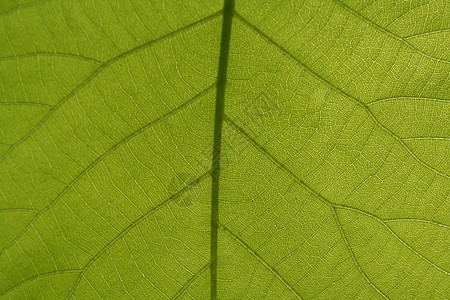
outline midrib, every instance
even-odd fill
[[[212,181],[211,204],[211,263],[211,299],[217,299],[217,264],[218,220],[218,207],[220,167],[221,143],[223,119],[224,119],[224,108],[225,92],[228,60],[232,21],[234,10],[234,0],[224,0],[223,17],[222,31],[219,61],[216,94],[215,118],[214,131],[214,137],[212,161]]]

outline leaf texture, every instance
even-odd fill
[[[338,0],[112,1],[0,0],[0,299],[447,299],[450,294],[450,159],[450,91],[449,12],[446,0]]]

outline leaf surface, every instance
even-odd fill
[[[446,299],[450,293],[450,208],[449,111],[450,91],[449,14],[447,1],[340,0],[216,1],[187,0],[167,1],[111,1],[3,0],[0,6],[0,299],[10,299]]]

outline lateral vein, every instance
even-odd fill
[[[221,229],[228,235],[241,245],[243,247],[253,256],[263,265],[279,279],[295,296],[298,299],[303,299],[293,287],[280,275],[276,269],[271,266],[261,257],[249,246],[236,235],[227,228],[221,224],[219,225]]]

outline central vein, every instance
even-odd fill
[[[223,18],[221,44],[219,62],[217,82],[214,133],[214,140],[212,162],[212,177],[211,210],[211,295],[211,299],[217,299],[217,253],[218,231],[218,220],[219,188],[220,166],[221,142],[223,121],[224,117],[224,105],[227,70],[232,21],[234,10],[234,0],[224,0]]]

